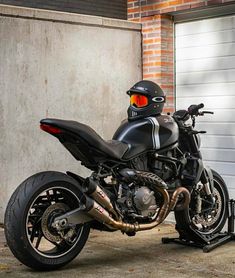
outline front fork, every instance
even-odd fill
[[[209,168],[211,167],[205,166],[203,172],[202,170],[201,181],[204,186],[205,191],[208,196],[213,195],[214,191],[214,183],[212,170]]]
[[[212,170],[208,166],[204,166],[204,164],[202,160],[202,156],[200,151],[200,147],[193,132],[193,128],[191,126],[191,133],[192,134],[188,135],[188,139],[190,146],[190,150],[194,155],[197,159],[197,168],[196,166],[197,172],[195,182],[196,187],[198,183],[201,182],[203,186],[203,188],[206,193],[208,197],[208,201],[214,204],[214,199],[213,195],[214,191],[214,183]]]
[[[214,192],[214,185],[213,174],[210,168],[206,166],[202,171],[200,179],[201,183],[201,188],[197,188],[197,189],[199,192],[198,196],[197,194],[196,210],[198,214],[201,213],[202,209],[202,200],[200,195],[200,191],[203,189],[207,196],[207,203],[208,209],[209,209],[214,206],[215,202],[215,199],[213,194]]]

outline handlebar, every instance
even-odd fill
[[[190,105],[188,109],[189,110],[179,110],[175,112],[173,116],[176,120],[181,121],[181,120],[185,122],[186,121],[191,117],[193,120],[193,125],[195,122],[195,116],[203,116],[205,114],[214,114],[214,112],[208,111],[198,111],[204,107],[204,105],[205,104],[201,103],[197,105]]]
[[[203,108],[204,106],[204,105],[202,102],[201,104],[195,105],[190,105],[188,109],[188,114],[192,116],[194,115],[197,116],[199,115],[199,109]]]

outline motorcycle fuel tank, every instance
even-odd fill
[[[129,150],[125,154],[123,158],[128,159],[132,158],[144,152],[149,151],[165,149],[173,145],[178,141],[179,133],[178,125],[172,117],[167,115],[160,115],[158,116],[148,117],[140,120],[132,121],[124,120],[113,136],[113,140],[120,141],[129,144]]]

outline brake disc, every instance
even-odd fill
[[[221,213],[222,207],[222,202],[221,197],[217,189],[215,187],[213,194],[215,198],[215,206],[211,211],[211,212],[205,215],[198,215],[198,214],[193,217],[194,218],[193,221],[195,225],[200,225],[208,227],[212,226],[219,218]]]
[[[53,219],[58,216],[68,211],[70,209],[69,208],[66,204],[62,203],[55,203],[47,208],[43,214],[41,222],[41,226],[43,234],[44,234],[45,238],[52,242],[61,242],[63,239],[56,229],[54,229],[51,225]]]

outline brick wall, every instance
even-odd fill
[[[176,11],[181,11],[192,10],[201,8],[201,9],[215,6],[228,4],[235,1],[227,0],[174,0],[170,1],[162,0],[128,0],[128,19],[132,21],[141,22],[142,24],[143,54],[143,78],[156,82],[160,85],[167,95],[167,102],[165,112],[174,112],[174,46],[173,37],[174,33],[173,29],[174,19],[170,14]]]

